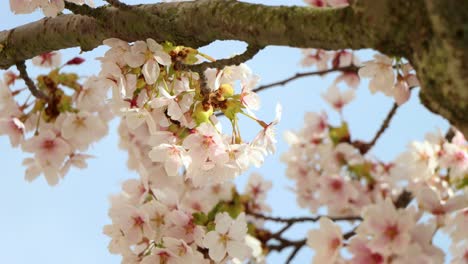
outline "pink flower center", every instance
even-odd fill
[[[382,255],[381,255],[377,253],[373,253],[371,256],[371,258],[373,262],[373,263],[378,264],[382,263],[383,262],[383,258]]]
[[[40,54],[41,60],[40,64],[43,65],[47,63],[48,64],[52,64],[52,58],[54,54],[53,52],[47,52],[49,53],[45,53],[41,55]]]
[[[330,249],[334,251],[338,249],[341,244],[341,240],[339,238],[335,238],[331,240],[329,245]]]
[[[215,144],[213,137],[214,136],[204,136],[203,139],[203,145],[207,148],[208,148],[213,145]]]
[[[387,227],[384,233],[386,237],[387,237],[391,240],[393,240],[398,236],[399,232],[398,226],[396,225],[391,225]]]
[[[42,147],[44,149],[50,151],[53,149],[54,149],[55,145],[55,141],[53,140],[45,140],[44,142],[43,140]]]
[[[170,258],[170,254],[167,252],[165,251],[161,251],[163,252],[159,252],[158,254],[160,258],[160,262],[161,264],[165,264],[169,262],[168,261]]]
[[[455,153],[455,158],[456,162],[457,162],[461,163],[466,161],[466,157],[464,153],[465,152],[459,151]]]
[[[334,179],[330,182],[330,186],[333,191],[337,191],[337,192],[342,190],[343,184],[344,183],[340,180],[338,179]]]
[[[134,226],[136,226],[140,227],[144,224],[144,220],[139,216],[133,218],[134,222]]]

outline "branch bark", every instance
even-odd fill
[[[442,115],[463,132],[468,135],[468,68],[465,64],[468,60],[468,2],[453,0],[355,0],[351,6],[338,9],[316,9],[304,7],[276,7],[245,3],[232,0],[197,0],[199,1],[137,5],[130,8],[100,7],[91,11],[84,9],[74,10],[82,15],[62,15],[55,18],[47,18],[9,30],[0,32],[0,68],[5,68],[43,53],[73,47],[80,47],[84,52],[101,45],[104,39],[115,37],[131,42],[137,40],[152,38],[159,42],[167,40],[179,45],[191,46],[195,48],[206,45],[216,40],[240,40],[254,46],[278,45],[304,48],[308,47],[328,49],[351,49],[372,48],[386,54],[408,58],[416,69],[422,85],[421,100],[431,110]]]

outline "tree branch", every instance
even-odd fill
[[[234,65],[238,65],[251,59],[264,47],[253,45],[249,45],[244,53],[236,55],[230,58],[223,59],[217,60],[213,62],[204,62],[199,64],[193,65],[187,65],[181,66],[185,69],[200,73],[200,72],[204,72],[207,68],[213,68],[222,69],[227,66]]]
[[[132,7],[118,0],[104,0],[112,6],[116,8],[124,9],[128,9]]]
[[[320,9],[292,6],[268,6],[229,0],[200,0],[196,1],[150,4],[134,6],[130,9],[124,9],[107,6],[94,9],[91,17],[84,11],[80,12],[85,15],[61,15],[54,18],[47,18],[9,30],[0,32],[0,68],[5,68],[43,53],[79,46],[84,52],[101,45],[104,39],[115,37],[131,42],[148,38],[152,38],[159,42],[166,41],[195,48],[206,45],[216,40],[240,40],[260,47],[274,45],[307,48],[311,47],[334,50],[372,48],[388,55],[406,57],[415,68],[422,85],[420,96],[423,104],[433,111],[441,114],[464,133],[468,135],[468,91],[468,67],[464,67],[468,58],[468,11],[468,1],[446,0],[365,0],[353,1],[350,7],[335,9]]]
[[[27,72],[25,63],[24,61],[22,62],[17,62],[16,66],[19,72],[20,76],[24,81],[25,83],[32,95],[39,99],[41,99],[45,101],[49,101],[49,97],[35,86],[34,82],[31,80]]]
[[[311,76],[322,76],[329,73],[336,72],[356,72],[359,68],[353,65],[351,66],[330,69],[321,71],[317,71],[301,73],[297,73],[293,76],[280,81],[264,85],[262,85],[252,90],[254,92],[259,92],[266,89],[271,88],[275,86],[283,86],[290,82],[300,78]]]
[[[355,146],[356,147],[357,147],[362,155],[366,154],[375,144],[388,127],[391,120],[395,114],[399,106],[397,103],[394,103],[391,109],[382,123],[379,129],[376,133],[373,138],[370,142],[355,141],[351,143]]]
[[[306,222],[311,221],[309,222],[314,222],[318,221],[321,217],[326,217],[333,221],[361,221],[362,219],[361,217],[357,216],[334,217],[328,216],[305,217],[284,218],[278,217],[267,216],[257,213],[252,212],[248,212],[246,213],[260,219],[276,222],[279,222],[289,224],[289,223]]]
[[[18,61],[26,60],[42,53],[73,47],[79,47],[86,51],[101,45],[104,39],[116,37],[130,42],[153,37],[158,42],[167,41],[196,48],[210,43],[216,40],[241,40],[255,46],[279,45],[297,47],[310,47],[332,49],[350,48],[355,49],[377,47],[375,36],[370,35],[368,23],[363,19],[362,12],[350,7],[338,9],[326,9],[322,10],[304,7],[269,6],[224,0],[200,0],[198,1],[151,4],[132,6],[131,11],[107,6],[94,9],[90,19],[89,7],[67,4],[73,11],[83,15],[63,15],[53,18],[48,18],[18,27],[13,30],[0,32],[0,43],[5,46],[0,55],[0,68],[6,68]],[[141,13],[151,14],[151,19],[142,19]],[[9,42],[6,41],[9,34],[11,35]]]

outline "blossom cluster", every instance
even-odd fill
[[[314,214],[326,211],[330,218],[324,217],[320,220],[320,229],[310,231],[307,244],[317,252],[313,263],[444,263],[444,252],[432,243],[433,238],[437,231],[448,233],[452,238],[453,263],[462,263],[468,251],[468,235],[466,231],[468,200],[468,145],[461,133],[457,131],[451,140],[439,133],[428,134],[424,142],[411,142],[407,149],[392,162],[382,162],[367,154],[352,138],[346,122],[336,127],[329,123],[326,113],[307,113],[305,117],[305,126],[299,132],[287,132],[285,137],[291,149],[281,157],[287,165],[286,175],[294,181],[299,206],[307,208]],[[360,216],[363,221],[356,225],[355,234],[347,243],[341,227],[329,219]],[[414,203],[407,207],[410,200],[403,204],[398,201],[406,192],[412,193],[415,198]],[[345,249],[352,254],[351,259],[340,253]]]
[[[115,114],[122,117],[119,129],[121,147],[129,152],[128,166],[140,174],[142,179],[126,181],[123,186],[124,192],[112,199],[112,207],[109,213],[113,223],[105,228],[105,233],[111,237],[110,251],[123,256],[123,263],[151,263],[163,260],[168,263],[206,263],[209,259],[218,262],[230,259],[242,260],[253,255],[246,243],[254,238],[247,238],[246,208],[251,207],[258,211],[269,209],[263,204],[268,184],[261,188],[261,181],[256,175],[251,181],[250,188],[239,202],[239,195],[233,195],[231,180],[251,166],[260,166],[266,154],[275,152],[274,127],[280,119],[281,107],[277,106],[277,117],[273,122],[267,123],[258,119],[252,111],[259,108],[259,98],[252,90],[258,79],[245,64],[217,69],[207,69],[203,73],[190,71],[190,66],[208,56],[188,47],[174,46],[169,43],[158,44],[154,40],[138,41],[132,44],[116,39],[109,39],[103,42],[111,47],[100,60],[103,67],[98,78],[107,88],[112,89],[112,97],[109,106]],[[244,115],[260,126],[260,131],[250,143],[242,138],[238,124],[238,115]],[[224,134],[221,123],[216,116],[217,112],[222,113],[231,123],[232,135]],[[240,84],[240,92],[236,93],[236,84]]]
[[[43,174],[50,185],[56,185],[60,178],[64,177],[72,166],[80,168],[86,167],[86,159],[92,157],[84,152],[94,143],[107,134],[108,129],[107,124],[112,115],[108,110],[105,103],[106,89],[102,88],[96,77],[89,78],[84,84],[80,84],[78,75],[73,73],[64,73],[62,69],[66,66],[81,64],[83,60],[77,57],[61,65],[59,53],[47,53],[33,59],[33,63],[38,66],[53,68],[49,74],[37,76],[38,87],[48,98],[30,102],[30,97],[25,98],[23,103],[18,103],[24,89],[12,90],[15,83],[20,78],[16,73],[9,71],[4,74],[4,80],[0,82],[1,99],[0,104],[0,135],[7,135],[13,148],[20,146],[23,151],[34,154],[32,158],[26,158],[23,163],[26,167],[26,180],[31,181]]]
[[[381,54],[375,54],[374,59],[366,62],[361,62],[353,53],[346,50],[332,51],[328,51],[320,49],[305,49],[303,52],[303,58],[300,64],[305,67],[314,67],[319,71],[325,73],[332,70],[342,72],[335,79],[330,89],[332,94],[337,94],[339,84],[343,84],[352,88],[357,88],[360,82],[360,78],[370,78],[369,85],[369,89],[372,93],[381,92],[385,95],[393,98],[398,105],[402,105],[410,99],[410,92],[412,88],[419,86],[419,82],[411,65],[400,59],[394,59]],[[345,102],[350,101],[354,95],[350,90],[345,92],[342,96]],[[340,101],[337,99],[334,108],[340,108]]]

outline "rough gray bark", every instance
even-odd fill
[[[192,2],[167,3],[135,6],[121,10],[113,7],[103,7],[92,10],[84,7],[71,7],[76,14],[44,19],[7,31],[0,32],[0,68],[7,68],[15,63],[45,52],[72,47],[79,47],[86,52],[102,44],[103,39],[114,37],[132,41],[151,37],[158,41],[168,40],[180,45],[199,47],[217,40],[241,40],[255,46],[279,45],[305,48],[342,49],[346,48],[353,49],[370,48],[378,50],[386,54],[408,58],[416,69],[422,84],[421,98],[424,104],[431,110],[442,115],[467,135],[468,130],[468,69],[465,64],[468,60],[468,1],[446,0],[354,0],[350,7],[339,9],[315,9],[303,7],[275,7],[238,2],[233,0],[201,0]]]

